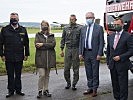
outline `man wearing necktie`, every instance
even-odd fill
[[[99,86],[99,65],[100,59],[103,54],[104,40],[104,34],[102,26],[98,25],[99,24],[94,23],[94,18],[95,20],[94,14],[93,12],[90,12],[86,13],[86,25],[82,27],[81,32],[80,38],[79,51],[79,57],[80,59],[84,59],[86,74],[87,78],[87,82],[88,90],[83,93],[84,95],[88,94],[92,94],[92,98],[93,97],[97,96],[97,89]]]
[[[129,59],[133,54],[133,36],[123,30],[123,25],[124,27],[123,20],[121,19],[118,19],[114,20],[114,22],[115,32],[108,36],[107,54],[107,63],[108,67],[110,70],[111,77],[113,90],[114,98],[117,100],[127,100],[128,98],[128,70],[131,65],[131,63]]]

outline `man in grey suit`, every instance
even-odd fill
[[[80,59],[84,59],[86,73],[87,79],[87,83],[88,87],[87,91],[86,91],[82,94],[86,95],[87,94],[92,94],[92,98],[93,97],[97,96],[97,89],[99,85],[99,65],[100,59],[103,54],[104,40],[104,34],[102,26],[98,25],[99,24],[94,23],[94,18],[95,20],[94,14],[93,12],[90,12],[86,13],[86,24],[83,28],[82,26],[80,38],[79,51],[79,57]]]
[[[111,77],[113,90],[114,98],[117,100],[127,100],[128,98],[128,70],[130,66],[132,66],[130,61],[129,59],[133,54],[133,36],[127,32],[126,33],[123,29],[124,24],[122,20],[123,19],[116,19],[115,21],[114,19],[114,24],[116,32],[115,32],[108,36],[107,54],[107,63],[108,67],[110,70]]]

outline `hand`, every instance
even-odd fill
[[[79,58],[82,62],[84,59],[82,55],[79,55]]]
[[[97,55],[97,56],[96,60],[100,60],[101,58],[101,56]]]
[[[112,58],[116,61],[119,61],[120,60],[120,56],[116,56]]]
[[[64,57],[64,53],[63,50],[60,54],[61,57]]]
[[[28,56],[25,56],[24,59],[25,62],[28,58]]]
[[[4,63],[6,61],[5,56],[2,56],[1,58]]]
[[[38,48],[42,47],[43,45],[43,43],[36,43],[35,47],[36,46]]]
[[[109,66],[110,65],[107,65],[108,69],[110,69]]]

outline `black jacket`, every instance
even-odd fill
[[[19,27],[15,29],[12,29],[14,28],[10,25],[8,25],[6,26],[1,29],[0,38],[0,54],[1,58],[3,55],[4,57],[5,55],[6,61],[10,61],[14,62],[19,61],[23,61],[24,57],[25,56],[29,56],[29,40],[26,29],[23,27],[19,25]]]

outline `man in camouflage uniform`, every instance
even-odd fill
[[[65,89],[69,89],[71,86],[70,71],[72,65],[73,69],[73,73],[74,73],[73,75],[72,90],[76,90],[76,88],[77,90],[76,85],[79,79],[79,67],[80,63],[79,58],[78,52],[79,54],[79,45],[80,35],[81,25],[76,24],[76,20],[77,20],[75,15],[70,15],[70,21],[69,25],[68,25],[64,27],[62,36],[61,41],[61,47],[60,45],[61,51],[62,51],[60,55],[62,56],[60,57],[64,57],[64,53],[63,50],[66,45],[65,51],[64,66],[64,76],[67,83],[67,87],[66,85]]]

